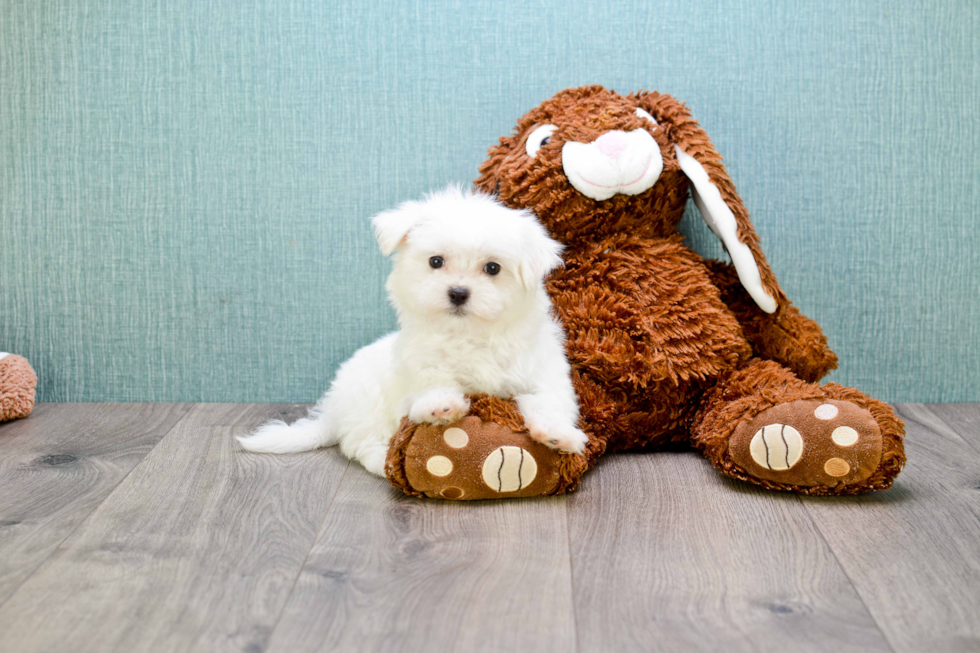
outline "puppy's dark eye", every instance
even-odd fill
[[[484,267],[484,271],[488,274],[492,276],[496,275],[501,271],[501,267],[498,263],[494,262],[488,262]]]
[[[444,259],[439,256],[432,256],[429,260],[430,267],[436,269],[441,268],[444,264]]]

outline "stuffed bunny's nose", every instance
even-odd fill
[[[618,131],[609,131],[604,134],[594,141],[596,148],[605,156],[613,160],[618,160],[621,155],[627,148],[629,142],[624,132]]]

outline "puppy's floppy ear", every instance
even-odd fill
[[[421,202],[407,201],[395,208],[383,212],[372,218],[372,222],[376,239],[383,255],[390,256],[398,247],[404,243],[410,230],[423,219],[423,211]]]
[[[654,92],[637,94],[640,107],[652,114],[674,147],[680,168],[691,181],[693,200],[711,230],[718,236],[731,257],[740,281],[758,306],[767,313],[773,313],[788,302],[766,260],[748,213],[707,134],[693,118],[685,106],[670,96]]]
[[[541,283],[545,276],[553,270],[564,264],[560,254],[564,248],[561,244],[549,237],[546,231],[534,217],[530,211],[525,211],[522,256],[517,271],[518,276],[523,286],[530,289]]]

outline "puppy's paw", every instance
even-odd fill
[[[530,437],[538,442],[553,449],[568,453],[580,454],[584,453],[588,438],[587,434],[570,424],[554,422],[550,423],[533,420],[526,420]]]
[[[436,389],[427,392],[413,403],[408,415],[410,420],[417,423],[426,423],[442,425],[451,423],[463,418],[468,414],[470,407],[470,402],[463,394],[456,390],[448,389]]]

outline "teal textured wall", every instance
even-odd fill
[[[39,370],[41,400],[311,401],[323,391],[340,361],[396,324],[381,289],[388,266],[376,250],[367,223],[373,213],[451,181],[472,181],[488,147],[525,111],[564,87],[597,82],[621,91],[656,88],[686,101],[725,157],[783,287],[804,312],[821,322],[843,363],[832,378],[894,401],[980,400],[980,125],[980,5],[974,0],[895,2],[738,1],[600,2],[213,0],[35,2],[0,0],[0,348],[26,355]],[[685,229],[701,252],[719,255],[708,230],[689,215]]]

